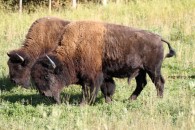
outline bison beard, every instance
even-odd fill
[[[26,88],[29,87],[30,83],[30,72],[33,65],[36,60],[37,59],[42,55],[44,55],[54,50],[55,50],[59,43],[58,41],[63,31],[63,29],[66,25],[70,23],[69,21],[64,21],[64,20],[52,17],[44,17],[46,18],[41,18],[35,21],[31,26],[26,36],[26,38],[24,42],[22,47],[16,50],[12,50],[12,51],[8,53],[9,58],[8,62],[9,70],[9,75],[11,82]]]
[[[46,96],[52,96],[59,104],[60,102],[59,96],[64,84],[66,86],[73,84],[81,84],[83,93],[82,103],[88,102],[89,103],[93,103],[95,99],[100,86],[105,98],[106,102],[110,102],[115,89],[113,77],[121,78],[128,77],[129,81],[135,77],[137,85],[135,90],[129,99],[136,99],[147,83],[146,78],[146,73],[148,74],[155,85],[157,90],[157,94],[159,97],[163,97],[164,83],[164,79],[161,73],[161,67],[164,56],[163,42],[167,43],[170,50],[166,57],[172,57],[175,53],[170,44],[157,35],[147,31],[134,29],[129,27],[118,25],[94,22],[90,21],[77,21],[79,22],[74,22],[66,26],[61,42],[60,46],[51,54],[38,60],[33,67],[31,72],[32,78],[38,90]]]

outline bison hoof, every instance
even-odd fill
[[[163,98],[163,95],[157,95],[158,98]]]
[[[81,106],[86,106],[88,103],[85,101],[81,101],[79,105],[79,106],[83,107]]]
[[[137,95],[130,95],[132,96],[128,99],[131,101],[136,100],[137,99]]]
[[[112,101],[113,100],[109,97],[106,97],[105,100],[106,103],[111,103]]]
[[[60,99],[59,101],[56,101],[56,102],[59,106],[61,103]]]

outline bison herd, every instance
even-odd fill
[[[80,104],[90,104],[94,103],[99,89],[100,89],[107,103],[112,101],[112,97],[115,90],[115,83],[113,79],[114,77],[119,78],[128,78],[129,83],[133,77],[136,81],[136,88],[129,99],[131,100],[135,100],[147,84],[146,75],[147,73],[156,87],[158,97],[163,97],[164,85],[165,81],[161,73],[161,68],[164,57],[164,53],[163,43],[168,44],[169,52],[165,57],[171,57],[175,55],[175,52],[167,41],[158,35],[145,30],[141,30],[125,26],[101,22],[89,21],[66,21],[58,18],[50,17],[45,17],[37,20],[32,24],[27,34],[22,47],[18,49],[10,51],[7,55],[9,56],[8,64],[9,68],[9,75],[11,82],[24,87],[29,88],[31,79],[40,94],[48,97],[52,97],[57,103],[61,102],[60,97],[60,93],[64,87],[73,84],[77,84],[82,86],[82,98]]]

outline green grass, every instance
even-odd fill
[[[22,15],[16,13],[0,10],[0,72],[0,129],[4,130],[9,129],[19,130],[24,129],[35,130],[39,129],[43,130],[60,129],[112,129],[120,130],[129,129],[138,129],[162,130],[167,129],[176,130],[180,129],[185,130],[190,130],[195,129],[195,50],[195,0],[173,0],[175,1],[167,0],[162,1],[156,0],[137,0],[124,4],[119,4],[111,3],[106,7],[90,3],[89,5],[79,5],[77,9],[73,9],[69,7],[55,11],[49,14],[47,9],[37,9],[36,12],[29,14],[24,11]],[[56,16],[64,19],[75,20],[93,20],[121,24],[149,30],[162,36],[169,41],[177,53],[176,57],[164,60],[162,68],[162,72],[166,80],[165,87],[164,98],[160,99],[156,97],[156,92],[155,87],[149,78],[147,86],[140,95],[137,101],[130,102],[127,100],[135,88],[135,81],[133,80],[130,86],[127,83],[127,79],[115,79],[116,85],[116,92],[114,96],[114,101],[110,104],[106,104],[100,92],[94,105],[81,107],[78,105],[81,94],[81,87],[74,85],[64,89],[61,95],[63,104],[57,105],[48,99],[39,95],[37,91],[33,89],[25,89],[18,86],[14,86],[9,82],[7,61],[8,59],[7,52],[20,47],[32,22],[39,18],[45,16]],[[165,53],[169,52],[166,45],[165,45]]]

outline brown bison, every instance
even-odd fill
[[[20,85],[27,88],[29,86],[30,80],[30,71],[32,67],[36,60],[37,59],[41,56],[48,53],[48,52],[53,51],[57,47],[59,42],[58,41],[63,31],[63,29],[66,25],[70,23],[69,21],[65,21],[61,19],[52,17],[45,17],[37,20],[32,24],[26,36],[26,38],[24,42],[22,47],[16,50],[13,50],[7,54],[9,57],[8,63],[9,69],[9,75],[11,82],[16,83],[14,84]]]
[[[88,21],[80,21],[76,22],[73,22],[67,25],[62,36],[60,45],[54,52],[39,59],[34,65],[31,72],[31,77],[40,93],[49,97],[53,97],[60,104],[60,93],[64,85],[67,86],[71,84],[80,84],[82,87],[83,93],[82,91],[83,96],[82,103],[86,101],[89,103],[93,103],[95,99],[100,86],[105,98],[110,98],[114,91],[113,86],[115,87],[112,77],[122,78],[127,77],[131,80],[134,76],[136,78],[137,86],[130,98],[135,100],[146,84],[146,73],[149,75],[156,87],[158,96],[162,97],[164,88],[164,79],[161,74],[161,67],[164,56],[163,42],[167,43],[170,51],[165,57],[172,57],[175,53],[170,44],[161,38],[160,36],[144,30],[140,30],[124,26],[112,24]]]

